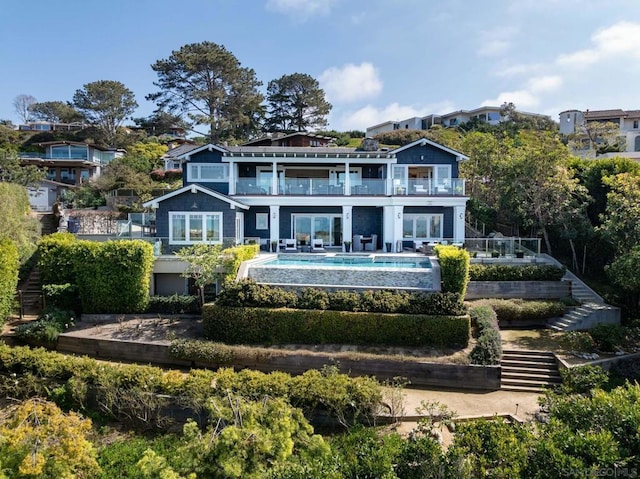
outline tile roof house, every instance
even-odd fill
[[[284,238],[294,238],[300,247],[309,246],[314,239],[321,239],[325,248],[344,249],[345,243],[360,235],[377,239],[374,250],[390,245],[392,251],[400,251],[422,241],[464,241],[464,222],[466,201],[464,180],[459,178],[459,163],[468,159],[465,155],[428,140],[423,139],[391,151],[378,149],[376,143],[364,149],[328,147],[243,146],[228,147],[210,144],[190,149],[179,156],[183,171],[183,187],[143,204],[156,212],[156,233],[170,249],[199,242],[222,243],[242,243],[250,239],[258,241],[265,247]]]
[[[566,135],[575,134],[584,122],[608,122],[613,123],[619,127],[619,136],[624,138],[626,146],[623,152],[608,153],[598,157],[623,156],[631,158],[640,159],[640,110],[608,109],[610,110],[588,110],[584,111],[576,110],[568,110],[564,111],[559,114],[560,126],[560,132]]]

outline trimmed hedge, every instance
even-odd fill
[[[14,299],[18,284],[19,260],[18,250],[14,242],[8,239],[0,239],[0,328],[11,314],[15,303]]]
[[[20,399],[32,397],[44,397],[68,408],[101,415],[145,427],[166,427],[170,425],[169,402],[197,410],[207,404],[209,396],[228,397],[229,393],[252,399],[261,399],[265,396],[286,398],[293,406],[302,408],[308,419],[327,412],[334,418],[349,419],[353,422],[370,422],[382,406],[382,391],[379,383],[374,379],[366,377],[351,378],[330,367],[322,371],[310,370],[299,376],[277,372],[268,374],[249,370],[235,372],[231,369],[221,369],[216,372],[207,370],[193,369],[187,373],[155,367],[131,364],[122,365],[106,363],[85,357],[77,357],[47,351],[41,348],[15,347],[0,344],[0,395]],[[152,398],[153,394],[163,395]]]
[[[352,344],[457,347],[467,347],[470,328],[469,316],[431,316],[416,314],[390,314],[336,311],[302,310],[303,309],[232,308],[215,303],[203,305],[203,324],[205,337],[211,340],[234,344]]]
[[[489,305],[495,312],[499,322],[519,321],[542,321],[547,319],[561,316],[564,314],[566,307],[564,303],[560,301],[552,301],[532,300],[512,299],[508,300],[502,299],[484,299],[471,302],[472,306],[481,305]]]
[[[466,250],[450,245],[439,245],[435,247],[435,252],[440,266],[442,287],[442,291],[460,294],[464,299],[469,280],[469,270],[470,258],[469,254]]]
[[[169,296],[151,296],[150,298],[145,312],[150,313],[179,314],[199,314],[201,310],[199,300],[197,296],[189,295],[181,295],[176,294]]]
[[[126,313],[143,312],[147,306],[150,277],[152,271],[154,258],[152,245],[146,242],[137,240],[109,241],[102,243],[86,241],[77,241],[73,235],[66,233],[56,233],[42,239],[39,244],[39,260],[38,265],[44,284],[61,284],[68,283],[77,285],[83,313]]]
[[[252,244],[250,245],[240,245],[228,248],[223,251],[225,258],[223,262],[225,270],[227,273],[224,279],[224,282],[230,282],[235,280],[240,266],[242,262],[255,258],[259,254],[260,244]]]
[[[298,292],[256,283],[251,280],[244,280],[237,283],[228,284],[218,296],[216,302],[219,306],[242,307],[288,308],[322,310],[431,315],[456,316],[466,315],[467,311],[460,295],[455,293],[412,293],[396,290],[381,290],[357,292],[340,290],[332,292],[311,288],[303,288]]]
[[[502,348],[497,316],[494,310],[489,305],[487,305],[471,308],[469,313],[477,335],[477,341],[469,356],[471,364],[488,365],[494,365],[499,364],[502,356]]]
[[[564,275],[566,270],[564,267],[560,267],[553,265],[502,265],[496,264],[492,265],[488,264],[472,264],[469,269],[470,281],[560,281]]]

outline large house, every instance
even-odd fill
[[[210,144],[189,150],[182,155],[183,187],[143,204],[155,210],[156,233],[171,250],[199,242],[236,244],[254,240],[266,249],[283,239],[295,239],[296,246],[304,250],[315,240],[321,240],[327,248],[345,249],[345,241],[352,242],[354,251],[360,250],[367,238],[371,243],[367,249],[387,249],[400,252],[421,242],[440,241],[464,242],[465,206],[468,199],[465,195],[464,180],[459,178],[459,163],[469,158],[461,153],[428,140],[422,139],[394,150],[379,149],[376,141],[366,139],[360,148],[256,146],[223,146]]]
[[[372,137],[378,134],[402,129],[427,130],[434,125],[441,125],[445,127],[454,127],[476,119],[487,123],[491,125],[496,125],[504,120],[501,112],[503,107],[493,106],[483,106],[478,108],[470,110],[459,110],[444,114],[431,114],[421,117],[413,117],[408,119],[396,121],[387,121],[367,128],[366,131],[367,136]],[[535,113],[517,111],[524,116],[549,118],[548,116]]]
[[[560,124],[560,131],[562,134],[569,135],[576,133],[583,124],[593,122],[600,122],[613,123],[619,127],[619,136],[625,139],[626,148],[624,152],[614,153],[610,153],[601,156],[622,156],[633,158],[640,159],[640,110],[631,110],[613,109],[611,110],[588,110],[584,111],[576,110],[570,110],[564,111],[559,114]]]

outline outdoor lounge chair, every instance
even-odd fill
[[[313,239],[311,243],[311,252],[325,252],[325,250],[322,239]]]
[[[371,237],[371,241],[366,243],[364,246],[365,251],[377,251],[377,234],[372,234]]]
[[[284,242],[284,252],[297,252],[296,240],[294,239],[285,239]]]

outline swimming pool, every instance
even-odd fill
[[[402,257],[396,256],[374,255],[340,254],[311,254],[307,255],[297,254],[280,254],[278,257],[262,263],[260,265],[269,266],[320,267],[327,267],[344,266],[360,268],[419,268],[428,269],[432,267],[428,257]]]
[[[427,257],[418,255],[406,256],[402,255],[356,254],[339,254],[299,253],[295,254],[280,254],[275,257],[249,264],[245,275],[259,283],[295,287],[311,286],[338,289],[389,288],[427,290],[433,290],[434,285],[432,264]]]

